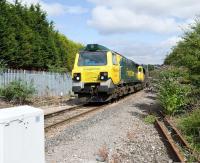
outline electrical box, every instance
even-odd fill
[[[44,112],[40,109],[29,106],[20,106],[16,107],[3,109],[0,109],[0,163],[45,163],[44,152]]]

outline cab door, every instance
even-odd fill
[[[114,53],[112,53],[112,79],[115,85],[116,84],[120,81],[119,80],[120,76],[119,65],[117,61],[117,55]]]

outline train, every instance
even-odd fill
[[[74,65],[72,72],[72,91],[79,96],[77,98],[86,98],[86,102],[104,102],[112,100],[117,99],[125,95],[141,90],[145,86],[146,80],[146,71],[144,67],[140,65],[118,53],[104,46],[97,44],[88,44],[84,49],[80,50],[80,52],[76,54]]]

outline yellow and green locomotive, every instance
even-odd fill
[[[113,99],[115,99],[122,96],[142,89],[145,83],[145,69],[141,66],[119,54],[103,46],[96,44],[88,44],[85,48],[76,55],[74,66],[72,73],[73,84],[72,85],[72,90],[76,95],[77,93],[79,98],[86,97],[88,102],[104,102]]]

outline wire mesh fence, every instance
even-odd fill
[[[16,80],[20,80],[24,81],[28,84],[32,84],[35,88],[37,91],[36,96],[54,96],[67,95],[71,94],[72,86],[72,82],[70,73],[58,73],[42,71],[36,71],[22,70],[18,70],[8,69],[8,70],[1,72],[0,73],[0,87],[4,87],[11,82]]]

